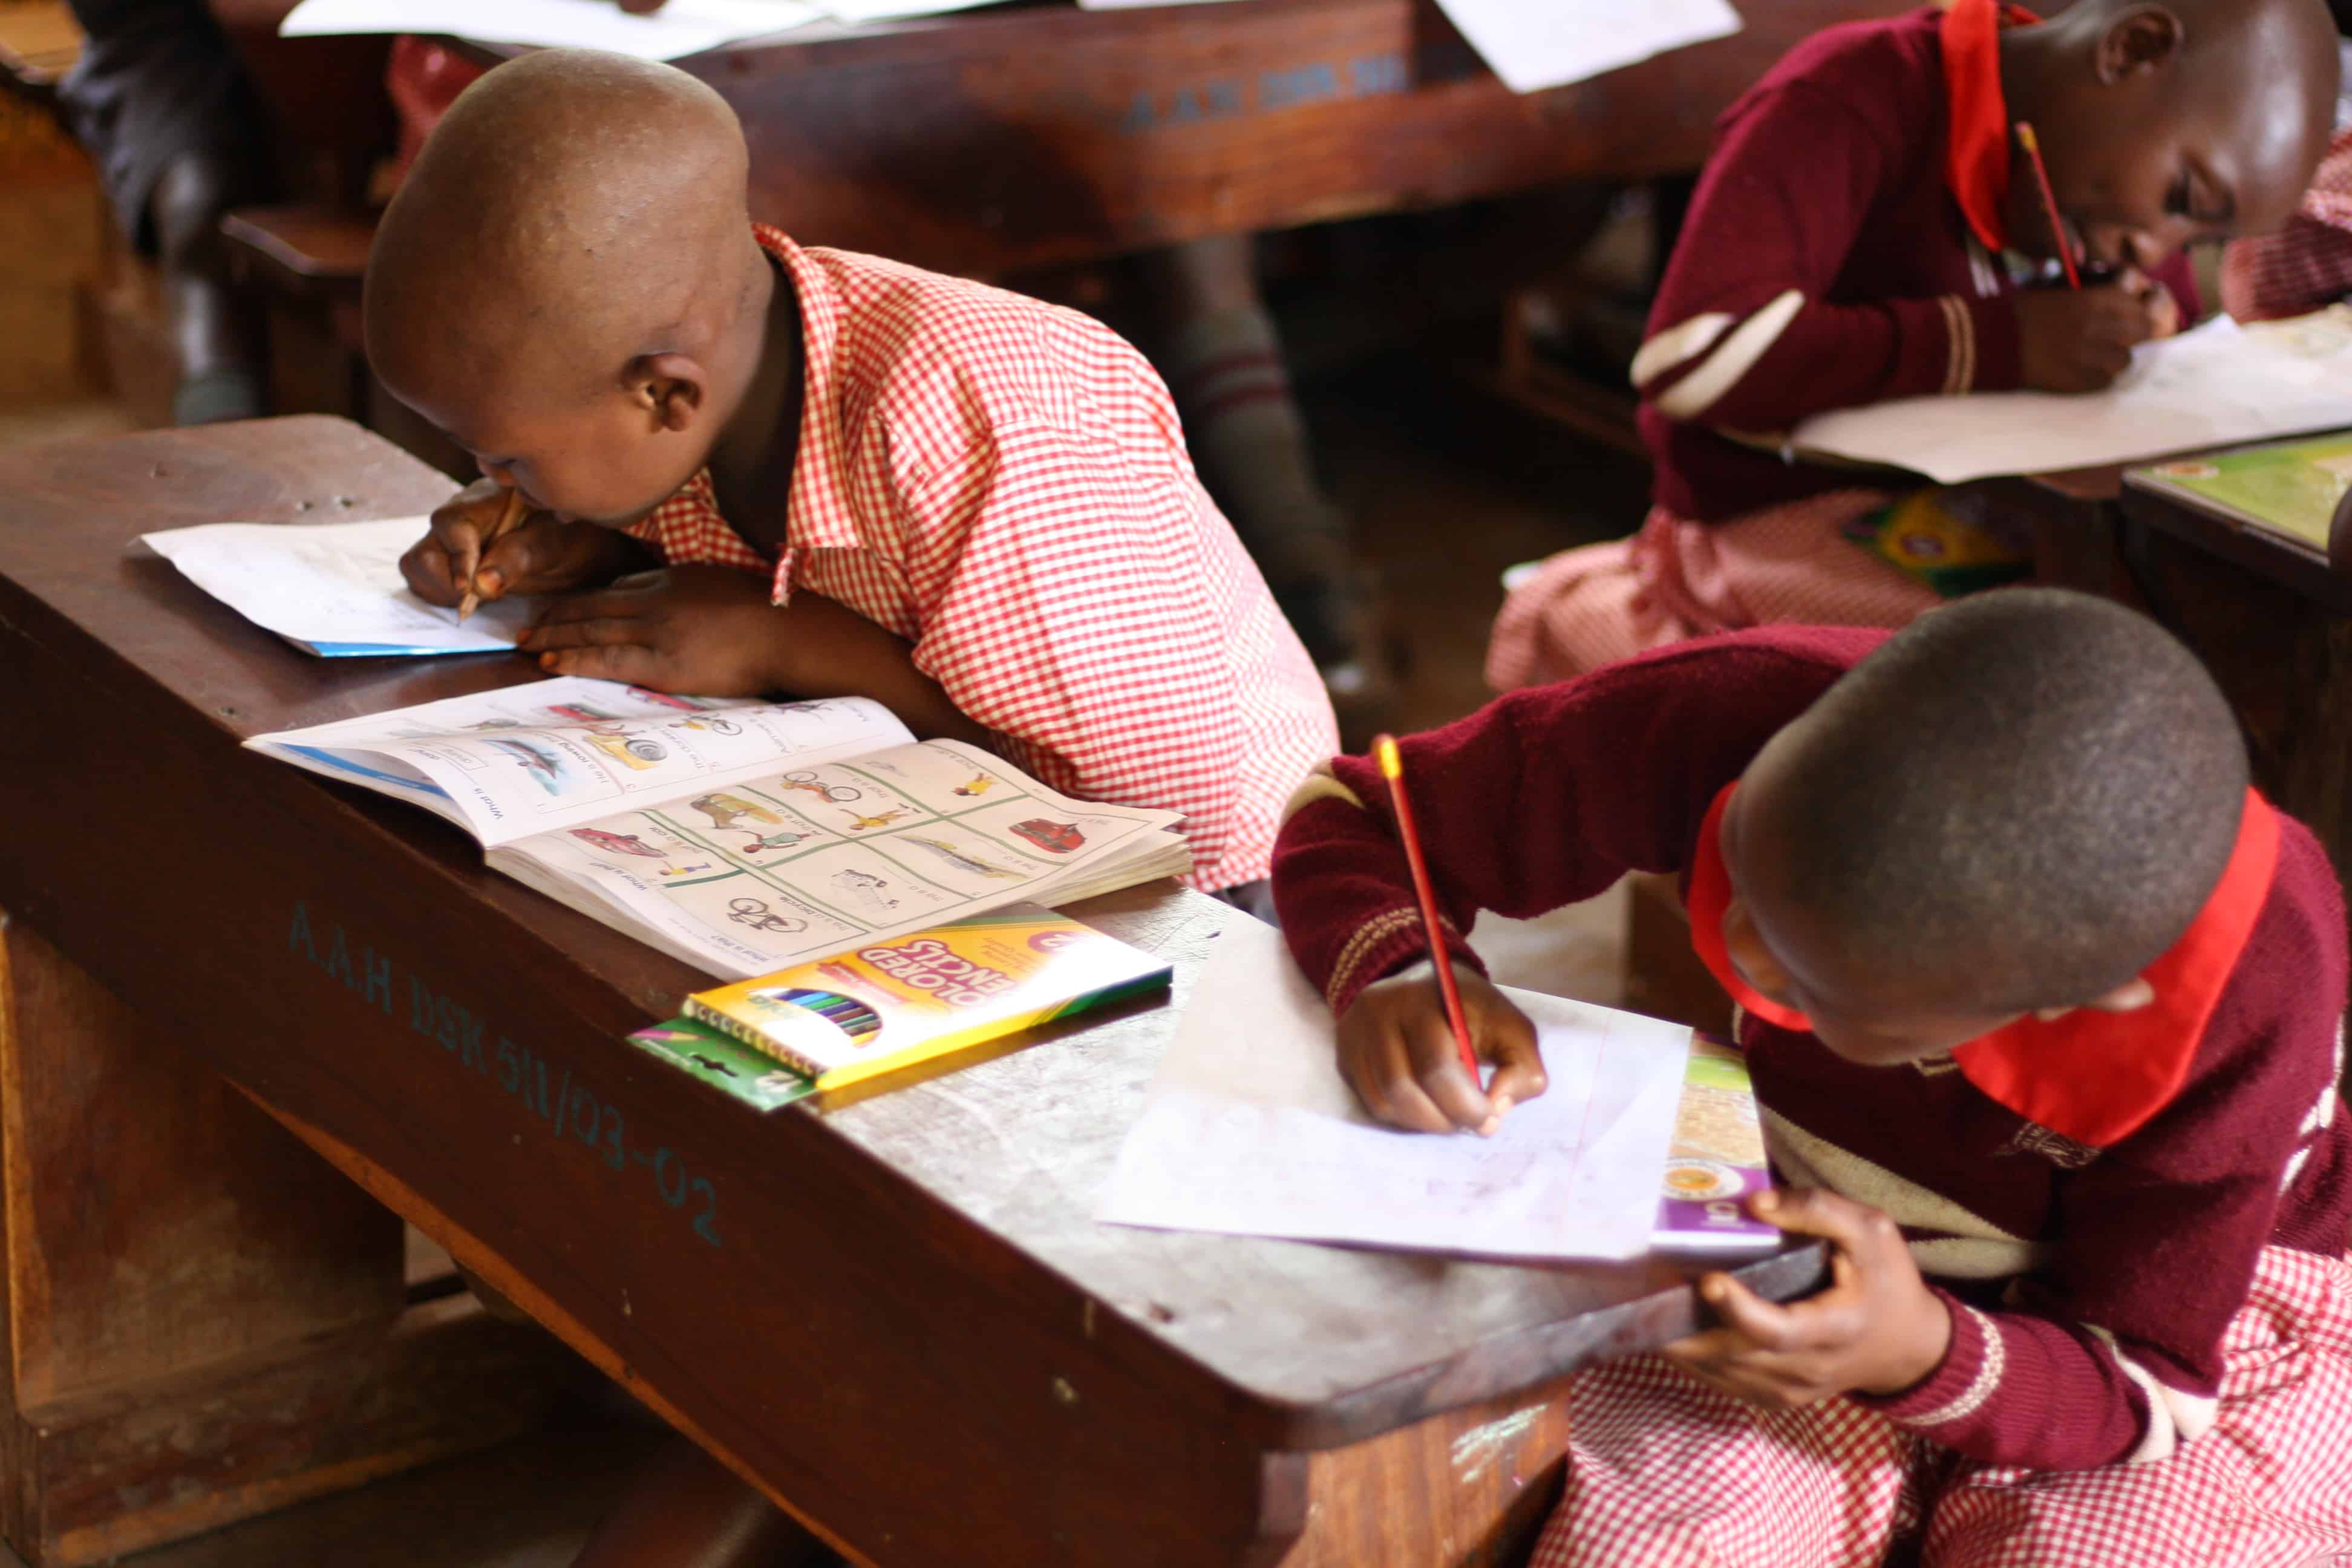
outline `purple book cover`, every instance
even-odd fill
[[[1652,1241],[1655,1249],[1673,1252],[1761,1251],[1779,1246],[1782,1233],[1748,1215],[1746,1199],[1771,1184],[1753,1091],[1742,1054],[1729,1045],[1706,1034],[1695,1032],[1664,1176],[1662,1199]]]

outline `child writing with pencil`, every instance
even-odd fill
[[[410,586],[432,603],[551,594],[522,645],[546,669],[701,694],[866,695],[921,733],[986,743],[1053,786],[1085,798],[1183,812],[1199,888],[1216,892],[1263,879],[1286,795],[1336,742],[1331,708],[1312,663],[1192,470],[1167,392],[1133,349],[1087,318],[1002,291],[866,257],[801,247],[748,217],[748,153],[733,112],[712,89],[671,68],[587,51],[547,50],[499,66],[461,94],[425,143],[379,227],[364,283],[364,331],[371,367],[391,393],[475,456],[487,478],[442,508],[402,564]]]
[[[1524,918],[1599,892],[1633,868],[1684,877],[1696,952],[1732,994],[1777,1178],[1758,1216],[1830,1244],[1830,1284],[1815,1297],[1776,1306],[1717,1273],[1699,1282],[1718,1324],[1654,1354],[1597,1364],[1572,1380],[1568,1484],[1535,1564],[1847,1565],[1916,1560],[1948,1568],[2279,1565],[2352,1550],[2351,1133],[2338,1093],[2347,963],[2342,894],[2320,845],[2253,791],[2233,714],[2190,653],[2123,607],[2050,589],[2014,589],[1962,601],[1901,631],[1782,626],[1709,637],[1507,698],[1400,749],[1468,1034],[1496,1071],[1484,1087],[1460,1066],[1380,767],[1342,756],[1302,788],[1276,849],[1275,890],[1290,949],[1336,1012],[1342,1070],[1371,1114],[1407,1130],[1486,1129],[1546,1086],[1531,1026],[1486,980],[1463,939],[1481,909]]]
[[[1885,477],[1783,458],[1788,432],[1808,415],[1885,399],[2023,388],[2071,394],[2105,388],[2128,363],[2133,346],[2197,314],[2182,246],[2274,228],[2294,207],[2326,142],[2338,79],[2333,27],[2322,0],[2079,0],[2045,23],[1995,0],[1953,0],[1948,8],[1832,28],[1800,46],[1728,110],[1658,291],[1633,374],[1654,475],[1654,507],[1633,539],[1567,552],[1516,576],[1489,645],[1487,679],[1499,689],[1559,678],[1701,632],[1790,620],[1895,626],[1951,595],[2021,574],[2025,555],[1964,505],[1889,489]],[[2011,254],[2021,268],[2074,267],[2082,287],[2018,288]],[[2016,132],[2030,125],[2046,163],[2053,211]]]
[[[475,456],[487,478],[439,510],[402,563],[410,586],[434,604],[552,595],[522,645],[546,669],[704,694],[866,695],[923,735],[975,740],[1074,796],[1183,812],[1199,887],[1247,903],[1263,888],[1283,800],[1338,742],[1330,704],[1313,664],[1193,471],[1168,393],[1138,353],[1097,323],[1028,299],[867,257],[802,247],[748,218],[748,151],[732,110],[710,88],[671,68],[584,51],[547,50],[500,66],[462,92],[427,140],[379,226],[365,279],[364,330],[370,366],[390,393]],[[800,1560],[814,1548],[788,1519],[714,1462],[682,1446],[627,1489],[579,1560],[583,1568],[706,1568]]]

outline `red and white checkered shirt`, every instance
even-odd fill
[[[782,551],[772,561],[723,521],[705,471],[630,531],[675,563],[716,563],[772,574],[777,604],[800,587],[835,600],[912,643],[914,661],[969,718],[994,732],[1007,757],[1055,788],[1087,800],[1183,812],[1194,858],[1193,885],[1211,890],[1265,877],[1282,806],[1307,773],[1338,751],[1335,720],[1317,671],[1233,531],[1197,481],[1171,401],[1152,368],[1123,340],[1087,317],[1001,290],[858,254],[797,247],[774,228],[754,225],[755,237],[788,277],[802,315],[804,390]]]
[[[2241,321],[2292,317],[2318,310],[2352,293],[2352,127],[2340,126],[2297,211],[2277,232],[2234,241],[2225,248],[2221,275],[2223,307]]]

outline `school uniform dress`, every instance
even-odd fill
[[[1514,586],[1492,635],[1486,675],[1497,690],[1563,678],[1698,633],[1786,621],[1898,627],[1941,599],[1934,570],[1965,535],[1964,554],[2022,561],[2022,552],[1982,537],[1962,518],[1932,518],[1926,528],[1878,518],[1896,497],[1878,476],[1784,458],[1790,430],[1808,415],[1890,399],[2019,387],[2020,351],[2003,205],[2012,174],[2009,122],[1999,72],[1999,29],[2034,22],[2032,14],[1989,0],[1956,0],[1948,9],[1831,28],[1798,46],[1727,111],[1652,310],[1648,335],[1632,365],[1642,433],[1654,467],[1654,506],[1634,538],[1557,554]],[[2185,257],[2161,273],[2190,321],[2199,310]]]
[[[631,530],[673,563],[716,563],[769,575],[777,605],[803,588],[838,602],[913,644],[913,662],[1018,765],[1055,788],[1090,801],[1181,811],[1194,858],[1192,885],[1212,891],[1265,878],[1286,796],[1338,744],[1326,689],[1255,565],[1197,479],[1168,393],[1139,353],[1091,319],[1023,297],[867,256],[794,245],[777,229],[753,228],[799,303],[805,381],[782,549],[772,557],[722,519],[706,470]]]
[[[2032,1568],[2291,1563],[2352,1548],[2352,1138],[2338,1094],[2347,960],[2340,889],[2314,837],[2250,792],[2231,867],[2189,931],[2148,972],[2158,1000],[2139,1012],[2025,1020],[1917,1065],[1867,1068],[1838,1058],[1798,1018],[1748,991],[1724,960],[1719,924],[1729,895],[1714,826],[1753,755],[1887,634],[1858,628],[1775,627],[1690,642],[1566,683],[1517,692],[1449,727],[1403,742],[1415,810],[1457,960],[1477,963],[1460,939],[1481,909],[1524,918],[1598,893],[1633,868],[1684,876],[1697,950],[1743,1005],[1737,1021],[1779,1181],[1834,1190],[1893,1216],[1952,1321],[1947,1356],[1920,1384],[1887,1396],[1843,1395],[1796,1410],[1769,1410],[1724,1396],[1656,1355],[1602,1363],[1573,1379],[1567,1487],[1535,1564],[1873,1565],[1885,1560]],[[1339,1013],[1371,982],[1424,956],[1414,899],[1375,766],[1343,756],[1302,789],[1276,849],[1274,890],[1292,952]]]

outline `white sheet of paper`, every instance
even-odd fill
[[[1438,0],[1442,9],[1494,72],[1516,92],[1530,92],[1584,79],[1677,47],[1736,33],[1743,24],[1727,0],[1647,0],[1629,5],[1621,0]]]
[[[853,26],[874,21],[898,19],[956,12],[994,3],[998,0],[818,0],[825,12],[843,23]]]
[[[266,629],[306,644],[362,644],[443,651],[490,651],[512,646],[532,613],[529,602],[518,599],[485,605],[461,626],[453,609],[430,605],[404,587],[398,558],[427,531],[427,518],[411,517],[372,521],[300,526],[225,522],[150,533],[142,539],[199,586]]]
[[[490,42],[552,47],[584,47],[662,61],[698,53],[731,42],[787,31],[824,16],[825,11],[799,0],[668,0],[658,12],[643,16],[625,14],[609,0],[301,0],[280,24],[281,37],[381,33],[445,34]]]
[[[1943,483],[2145,460],[2171,454],[2352,426],[2352,312],[2337,308],[2296,320],[2241,327],[2225,315],[2174,338],[2141,345],[2124,376],[2105,393],[2073,395],[2020,392],[1901,399],[1819,415],[1799,424],[1790,440],[1797,450],[1912,469]]]
[[[1338,1072],[1329,1012],[1293,963],[1277,931],[1239,914],[1220,933],[1155,1077],[1143,1115],[1123,1146],[1097,1218],[1109,1223],[1507,1258],[1622,1258],[1646,1250],[1686,1058],[1689,1029],[1574,1001],[1506,988],[1535,1022],[1550,1081],[1547,1094],[1512,1109],[1494,1139],[1405,1133],[1372,1123]]]

